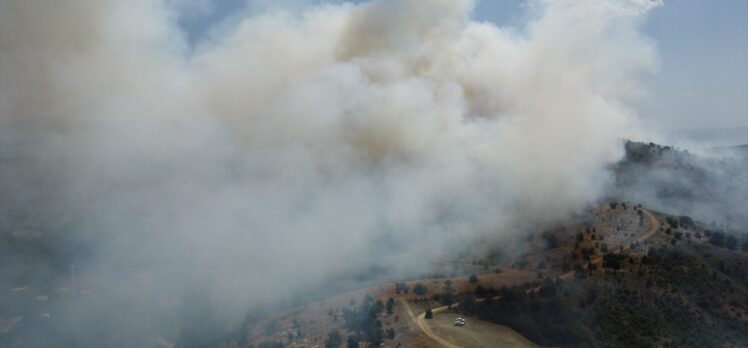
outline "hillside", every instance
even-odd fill
[[[384,284],[271,315],[263,319],[247,323],[247,335],[233,340],[248,346],[320,347],[347,341],[389,346],[489,346],[498,340],[528,340],[540,345],[557,346],[678,346],[746,346],[748,340],[748,235],[733,236],[690,219],[649,212],[632,203],[606,201],[569,224],[550,231],[537,231],[505,263],[495,264],[487,257],[472,256],[449,264],[465,264],[464,272],[474,272],[474,276],[431,278]],[[453,328],[448,324],[457,316],[468,317],[469,325]],[[434,320],[424,318],[428,309],[433,313]]]
[[[503,288],[499,291],[500,299],[490,303],[462,309],[483,319],[512,327],[533,341],[546,345],[576,346],[667,347],[728,346],[739,347],[748,345],[748,283],[744,274],[748,266],[748,255],[746,251],[726,250],[710,244],[705,235],[695,236],[697,232],[673,232],[672,242],[652,247],[647,252],[604,254],[602,262],[589,264],[581,268],[573,281],[546,280],[536,292],[531,285]]]

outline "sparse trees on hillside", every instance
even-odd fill
[[[347,329],[355,333],[360,335],[362,339],[377,346],[383,341],[383,334],[382,323],[377,318],[380,313],[384,310],[384,304],[379,300],[375,301],[369,294],[363,300],[359,306],[353,309],[347,308],[343,308],[343,316]]]

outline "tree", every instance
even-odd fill
[[[725,247],[731,250],[736,250],[737,248],[738,242],[736,238],[734,236],[730,235],[726,237],[725,242]]]
[[[453,289],[452,284],[453,284],[452,280],[448,279],[447,279],[444,284],[444,289],[443,289],[445,293],[451,294],[453,293]]]
[[[385,307],[384,303],[380,300],[377,300],[374,305],[373,309],[375,313],[380,313]]]
[[[471,276],[470,274],[469,281],[471,283],[476,283],[478,282],[478,278],[477,275],[473,274]]]
[[[581,265],[577,264],[575,266],[575,279],[582,279],[587,278],[587,275],[585,270]]]
[[[425,319],[432,319],[433,317],[433,313],[431,309],[427,309],[425,313]]]
[[[386,306],[386,311],[388,315],[391,315],[393,312],[394,303],[394,299],[390,297],[387,301]]]
[[[391,340],[395,338],[395,330],[393,328],[389,328],[387,331],[387,338]]]
[[[396,289],[396,293],[399,294],[402,292],[406,293],[407,295],[408,291],[408,286],[403,282],[396,282],[395,285]]]
[[[342,343],[342,338],[340,332],[337,330],[335,330],[328,333],[328,337],[326,342],[325,343],[325,347],[328,348],[338,348]]]
[[[724,234],[722,232],[716,231],[717,232],[712,232],[710,237],[709,239],[710,243],[714,245],[719,247],[723,247],[725,242]]]
[[[542,236],[543,236],[544,239],[546,244],[545,246],[546,250],[555,249],[560,247],[560,245],[556,237],[553,233],[549,232],[544,232]]]
[[[360,341],[360,337],[357,335],[352,335],[347,338],[347,344],[346,344],[348,348],[358,348]]]
[[[604,267],[613,269],[617,270],[621,269],[623,264],[626,260],[628,258],[624,255],[620,254],[605,254],[604,257],[603,265]]]
[[[474,313],[477,308],[476,305],[476,301],[474,295],[472,294],[468,294],[464,296],[463,296],[462,300],[459,305],[459,308],[463,311],[470,313]]]
[[[544,298],[548,298],[553,297],[556,293],[556,288],[553,284],[550,284],[540,287],[539,291],[539,295]]]
[[[679,223],[686,228],[692,227],[694,226],[694,222],[692,218],[688,216],[680,216],[678,220]]]
[[[427,286],[421,283],[416,283],[413,289],[415,294],[419,295],[420,296],[425,295],[428,291],[428,290]]]
[[[376,347],[380,346],[384,339],[384,330],[383,332],[381,321],[375,320],[371,326],[369,327],[367,332],[365,332],[366,336],[366,340],[372,343]]]

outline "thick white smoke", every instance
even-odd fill
[[[555,221],[597,199],[609,177],[606,166],[622,157],[622,139],[632,128],[634,117],[629,105],[643,91],[638,79],[657,65],[653,45],[637,31],[643,14],[659,3],[642,0],[569,0],[532,2],[535,13],[523,28],[504,28],[471,20],[474,0],[377,0],[361,4],[323,4],[298,12],[274,11],[254,14],[216,32],[192,51],[176,24],[177,14],[172,2],[99,0],[38,1],[0,0],[0,168],[2,212],[16,220],[32,221],[46,230],[69,234],[94,250],[82,278],[105,279],[111,289],[204,287],[217,308],[232,308],[237,315],[253,305],[292,295],[297,288],[376,264],[404,271],[414,270],[455,243],[477,237],[500,239],[529,225]]]

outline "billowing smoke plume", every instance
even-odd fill
[[[236,319],[257,304],[275,301],[339,276],[369,269],[372,265],[405,272],[415,270],[456,243],[482,236],[498,241],[529,226],[557,220],[597,199],[611,175],[605,169],[623,155],[622,139],[634,125],[631,104],[643,91],[638,79],[657,65],[653,46],[637,29],[643,15],[658,2],[639,0],[571,0],[531,2],[530,21],[518,28],[471,21],[474,0],[376,0],[361,4],[322,4],[299,11],[274,10],[253,14],[213,32],[210,38],[190,48],[179,28],[173,1],[44,1],[2,0],[0,11],[0,162],[2,229],[38,229],[88,251],[79,266],[80,282],[97,283],[113,304],[104,308],[115,311],[127,306],[123,298],[144,292],[159,300],[199,288],[216,312]],[[96,321],[101,332],[123,330],[123,326]],[[21,265],[2,266],[3,276],[16,277]]]

